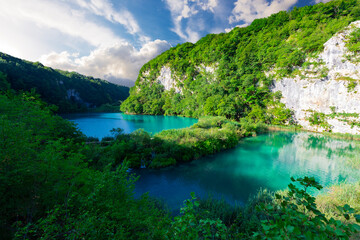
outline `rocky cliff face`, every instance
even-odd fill
[[[183,92],[181,85],[183,79],[181,79],[174,74],[169,66],[163,66],[160,71],[158,76],[156,79],[157,83],[158,83],[164,86],[164,90],[167,91],[174,89],[176,93],[178,93],[182,94]],[[216,69],[216,67],[210,66],[201,65],[196,67],[200,74],[207,77],[209,82],[216,79],[215,73]],[[146,78],[149,77],[149,72],[144,72],[141,77],[142,81],[146,81]]]
[[[294,113],[294,120],[308,130],[321,131],[329,131],[343,133],[360,134],[360,86],[358,85],[360,78],[360,63],[352,62],[346,57],[349,53],[345,45],[348,36],[355,29],[360,27],[360,21],[355,21],[345,30],[338,33],[324,44],[324,51],[319,55],[317,59],[308,59],[309,64],[297,71],[298,75],[294,77],[275,80],[271,90],[274,92],[281,91],[283,98],[280,100],[285,104],[287,108],[292,109]]]
[[[166,66],[163,66],[160,71],[160,75],[157,77],[157,81],[164,86],[164,90],[169,91],[167,90],[175,89],[175,92],[178,93],[182,93],[182,89],[177,86],[177,82],[173,76],[172,77],[172,73],[170,67]]]

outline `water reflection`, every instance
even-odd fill
[[[137,193],[149,192],[154,196],[163,198],[173,209],[179,207],[184,199],[189,198],[189,193],[193,191],[202,196],[206,196],[209,191],[218,196],[222,196],[231,203],[246,201],[250,195],[254,194],[261,188],[267,188],[271,190],[285,189],[289,183],[291,176],[299,177],[304,176],[314,176],[322,185],[327,186],[338,183],[345,180],[354,181],[359,178],[359,171],[351,168],[347,163],[352,154],[359,149],[353,142],[343,141],[329,138],[319,134],[278,132],[266,134],[253,138],[244,139],[238,147],[231,150],[174,167],[155,171],[145,169],[136,171],[141,176],[136,186]]]

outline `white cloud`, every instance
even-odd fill
[[[95,14],[99,16],[103,16],[104,17],[108,20],[114,23],[119,23],[123,25],[127,30],[128,32],[132,34],[139,33],[141,30],[137,22],[133,16],[130,12],[124,9],[117,11],[113,8],[112,4],[107,0],[76,0],[75,2],[81,7],[86,9]]]
[[[151,41],[147,36],[143,35],[141,30],[131,13],[126,10],[116,11],[108,0],[63,0],[59,1],[37,0],[0,0],[0,27],[2,34],[0,41],[0,51],[22,58],[33,61],[41,61],[44,65],[65,70],[74,71],[87,75],[108,79],[114,82],[124,79],[133,84],[142,65],[162,52],[170,48],[169,42],[159,40]],[[135,48],[133,44],[115,34],[109,25],[104,25],[108,21],[114,25],[119,24],[123,25],[128,33],[132,34],[137,44],[141,44],[139,49]],[[98,21],[100,16],[106,21]]]
[[[321,3],[319,2],[326,3],[331,1],[333,0],[314,0],[315,5],[316,4]]]
[[[274,13],[276,13],[283,10],[287,10],[291,8],[295,4],[296,4],[298,0],[272,0],[270,3],[266,0],[237,0],[234,5],[235,5],[234,9],[232,10],[232,14],[229,18],[229,24],[243,22],[242,26],[245,26],[249,24],[254,20],[258,18],[262,18],[267,17]]]
[[[55,68],[66,69],[70,71],[75,71],[83,74],[110,80],[117,83],[125,83],[119,79],[132,81],[134,83],[141,67],[150,60],[171,47],[167,41],[161,40],[154,40],[156,41],[149,42],[143,45],[141,49],[138,50],[128,43],[117,43],[108,47],[102,47],[92,51],[89,56],[79,57],[75,54],[71,54],[65,51],[60,53],[53,52],[49,54],[42,56],[40,61],[45,65],[51,66]],[[113,80],[118,78],[118,82]]]
[[[67,35],[80,39],[94,46],[100,46],[109,45],[123,40],[117,36],[109,29],[86,19],[80,11],[75,11],[68,5],[63,2],[59,2],[42,0],[13,0],[9,1],[0,1],[0,15],[7,19],[5,23],[1,22],[1,29],[5,28],[10,32],[17,34],[18,28],[11,29],[15,25],[9,25],[8,22],[19,23],[18,26],[32,23],[32,28],[34,32],[40,29],[43,31],[55,30]],[[28,39],[21,39],[25,42]]]
[[[187,26],[183,27],[183,20],[190,19],[201,11],[209,11],[214,13],[215,9],[218,5],[218,0],[165,0],[168,7],[171,13],[174,26],[171,30],[177,34],[181,38],[186,41],[192,42],[196,42],[201,37],[197,30],[201,30],[199,26],[192,24],[184,24]]]
[[[214,13],[215,9],[218,5],[218,4],[217,0],[210,0],[204,1],[198,0],[197,3],[198,7],[199,5],[203,11],[210,11]]]
[[[243,24],[241,25],[236,25],[236,26],[232,28],[227,28],[226,27],[225,32],[228,33],[234,29],[235,27],[239,28],[247,27],[249,24]]]

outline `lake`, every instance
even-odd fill
[[[163,199],[171,210],[178,210],[184,200],[190,198],[190,192],[195,192],[197,196],[205,197],[210,194],[217,198],[223,198],[231,204],[243,204],[251,196],[256,194],[259,189],[264,188],[274,191],[285,189],[290,182],[290,177],[314,176],[323,186],[328,186],[345,181],[351,182],[359,179],[359,171],[350,167],[351,161],[359,155],[359,143],[352,141],[336,140],[320,134],[301,132],[294,133],[290,132],[272,132],[255,137],[246,138],[241,141],[238,147],[190,162],[159,170],[143,169],[133,170],[133,172],[141,176],[135,186],[136,197],[146,192],[155,197]],[[109,130],[115,127],[123,128],[128,133],[138,128],[142,128],[155,134],[163,129],[187,127],[195,123],[197,119],[157,116],[132,116],[116,113],[82,115],[78,118],[72,117],[72,121],[76,122],[86,135],[101,137],[109,134]]]
[[[274,191],[284,189],[291,182],[290,177],[314,176],[323,186],[328,186],[345,181],[351,182],[359,179],[359,171],[351,168],[349,164],[359,151],[356,143],[332,139],[319,134],[309,133],[273,132],[259,136],[243,139],[237,148],[196,160],[192,162],[165,169],[157,170],[140,169],[135,171],[141,176],[136,185],[136,193],[148,192],[152,195],[162,199],[168,204],[170,209],[174,210],[181,206],[183,200],[190,198],[190,192],[195,192],[197,196],[205,197],[210,194],[217,198],[223,198],[231,204],[243,204],[251,196],[255,195],[259,189],[264,188]]]
[[[121,113],[82,113],[78,114],[71,114],[63,115],[63,117],[67,119],[76,123],[81,131],[87,135],[87,136],[96,137],[100,139],[107,136],[111,136],[110,130],[114,128],[120,128],[124,129],[124,133],[130,133],[137,129],[141,128],[148,132],[155,134],[163,130],[188,127],[198,122],[198,120],[193,118],[189,118],[173,116],[161,116],[139,115],[129,115]]]

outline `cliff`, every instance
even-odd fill
[[[360,78],[360,63],[348,57],[352,54],[346,46],[351,34],[359,30],[360,26],[360,21],[355,21],[342,31],[336,34],[324,44],[324,49],[316,59],[308,59],[310,65],[300,68],[295,77],[289,77],[276,80],[271,88],[273,92],[280,91],[283,96],[281,100],[284,104],[294,112],[294,120],[306,129],[318,131],[329,131],[343,133],[360,134],[360,86],[358,85]]]

